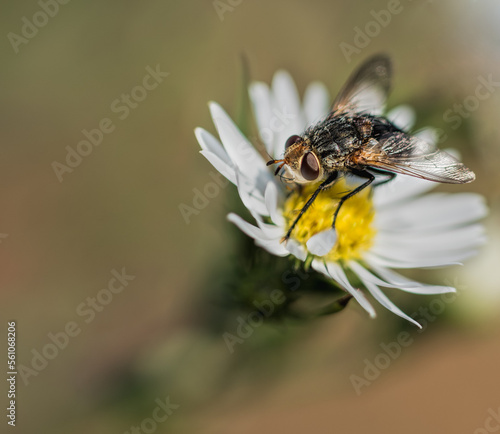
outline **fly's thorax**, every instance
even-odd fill
[[[330,117],[324,120],[307,130],[305,137],[310,140],[311,145],[322,158],[329,156],[336,156],[340,157],[348,154],[361,146],[362,139],[352,117],[343,115]]]
[[[324,172],[329,172],[343,169],[350,154],[360,148],[362,144],[362,138],[352,117],[344,114],[343,115],[330,117],[309,128],[304,135],[305,139],[310,145],[318,157]]]

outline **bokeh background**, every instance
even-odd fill
[[[33,36],[14,48],[12,32],[22,37],[23,17],[31,22],[42,7],[34,0],[1,5],[0,132],[0,289],[1,335],[6,336],[8,319],[17,322],[17,362],[30,368],[35,353],[51,342],[48,334],[61,332],[72,321],[82,330],[36,375],[29,376],[27,386],[18,375],[17,433],[124,433],[151,416],[158,398],[180,406],[154,432],[185,433],[358,433],[362,432],[407,433],[483,433],[488,416],[500,408],[499,247],[500,90],[496,88],[457,124],[447,121],[443,114],[475,93],[480,77],[500,82],[500,4],[495,0],[400,1],[401,12],[347,60],[340,44],[354,44],[355,32],[374,20],[372,13],[388,8],[389,1],[222,1],[67,2]],[[187,225],[179,209],[180,204],[192,206],[196,191],[211,182],[212,168],[199,153],[193,130],[197,125],[214,132],[206,103],[215,99],[235,118],[241,113],[242,55],[246,56],[250,78],[269,82],[277,69],[286,68],[294,77],[301,95],[310,81],[323,80],[333,96],[355,66],[369,55],[382,51],[392,54],[397,72],[389,106],[411,103],[418,113],[418,126],[431,125],[443,130],[448,137],[441,147],[456,147],[479,178],[471,185],[439,189],[483,193],[491,210],[486,223],[490,242],[464,266],[411,274],[424,281],[457,285],[461,295],[421,333],[378,307],[379,319],[371,320],[352,303],[342,313],[310,322],[265,323],[231,355],[223,341],[220,327],[213,326],[214,312],[224,316],[224,306],[215,307],[210,295],[219,292],[228,266],[239,251],[236,232],[224,218],[235,202],[233,187],[223,188]],[[53,161],[64,163],[67,145],[73,148],[83,139],[82,130],[97,128],[102,118],[111,118],[116,128],[60,183],[53,170]],[[405,329],[414,341],[358,395],[350,380],[381,352],[381,343],[391,343]],[[121,121],[111,103],[142,83],[147,67],[157,68],[170,74]],[[136,277],[86,324],[77,307],[106,287],[113,268]],[[409,313],[430,305],[433,298],[392,292],[390,297]],[[1,361],[6,366],[6,338],[2,338]],[[7,403],[5,380],[0,401]],[[6,418],[2,416],[2,432],[7,432]]]

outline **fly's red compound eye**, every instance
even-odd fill
[[[285,150],[289,148],[290,146],[299,141],[303,139],[300,136],[296,135],[292,135],[292,136],[288,138],[285,144]]]
[[[300,170],[301,174],[304,179],[308,181],[312,181],[316,180],[319,176],[319,165],[317,157],[311,152],[306,152],[301,161]]]

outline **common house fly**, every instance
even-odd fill
[[[373,185],[380,185],[391,180],[398,174],[407,175],[435,182],[455,184],[469,183],[475,179],[475,174],[452,156],[420,138],[411,135],[396,126],[383,116],[378,115],[381,111],[390,90],[392,71],[390,58],[385,55],[376,55],[363,63],[350,77],[333,103],[331,111],[325,118],[298,135],[293,135],[286,141],[284,157],[278,160],[269,160],[267,165],[280,163],[275,173],[278,174],[284,166],[297,184],[318,183],[320,184],[300,211],[282,241],[286,241],[302,216],[313,203],[319,193],[331,187],[341,174],[350,173],[362,178],[364,182],[340,197],[333,216],[332,225],[333,230],[339,212],[344,202],[372,184],[376,175],[384,175],[383,179],[378,181]]]

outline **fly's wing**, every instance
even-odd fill
[[[385,55],[376,55],[363,63],[350,77],[340,92],[333,104],[332,109],[333,114],[346,111],[376,115],[381,115],[383,111],[385,102],[391,87],[392,68],[390,59]]]
[[[393,132],[389,135],[383,136],[378,140],[372,139],[369,144],[358,151],[353,156],[354,163],[373,167],[392,172],[411,176],[437,182],[459,184],[472,182],[475,178],[475,174],[451,155],[416,137],[410,136],[402,132]]]

